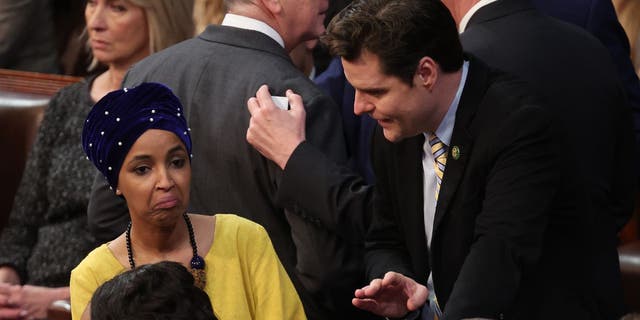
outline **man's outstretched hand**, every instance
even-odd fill
[[[355,291],[355,296],[352,300],[352,304],[358,308],[368,311],[381,316],[398,318],[404,316],[411,311],[419,309],[426,303],[428,296],[428,289],[414,280],[399,273],[393,272],[387,272],[383,279],[373,279],[369,285]]]

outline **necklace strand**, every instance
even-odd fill
[[[194,277],[195,285],[203,289],[206,283],[206,276],[204,272],[205,264],[204,260],[197,252],[197,245],[195,240],[195,236],[190,218],[186,213],[182,215],[187,226],[190,244],[193,252],[193,256],[190,262],[190,271]],[[125,236],[128,259],[131,269],[135,269],[136,265],[134,260],[131,242],[131,230],[132,224],[130,220],[126,231]]]

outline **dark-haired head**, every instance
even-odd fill
[[[387,75],[395,76],[411,86],[419,62],[422,57],[428,56],[437,63],[443,72],[455,72],[461,68],[463,61],[463,53],[455,22],[448,9],[438,0],[355,0],[337,15],[332,20],[327,29],[327,33],[322,39],[333,55],[339,56],[348,61],[356,60],[364,49],[380,58],[382,72]]]
[[[194,285],[194,278],[184,266],[175,262],[166,261],[159,263],[144,265],[132,270],[127,271],[104,283],[96,290],[90,304],[91,316],[92,320],[193,320],[210,320],[215,319],[210,300],[206,293]]]

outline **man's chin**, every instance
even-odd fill
[[[386,139],[391,142],[394,143],[401,141],[401,140],[405,138],[401,136],[401,134],[395,131],[386,129],[383,128],[383,133]]]
[[[411,133],[404,132],[391,129],[387,129],[383,128],[383,134],[387,140],[393,143],[401,142],[403,140],[422,134],[421,132]]]

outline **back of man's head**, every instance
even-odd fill
[[[444,72],[453,72],[459,70],[463,61],[463,54],[456,25],[448,9],[438,0],[356,0],[332,19],[323,40],[329,47],[331,53],[349,61],[357,59],[363,49],[379,57],[383,74],[396,76],[410,85],[421,57],[428,56],[434,60]]]
[[[329,0],[289,0],[285,1],[277,0],[224,0],[228,13],[242,16],[260,21],[266,24],[276,31],[283,40],[285,49],[289,52],[305,41],[316,39],[325,32],[324,19],[326,12],[328,8]]]
[[[119,275],[101,285],[93,295],[90,306],[92,320],[131,320],[135,319],[146,320],[215,320],[209,297],[206,293],[194,285],[194,278],[180,263],[166,261],[159,263],[144,265]]]

